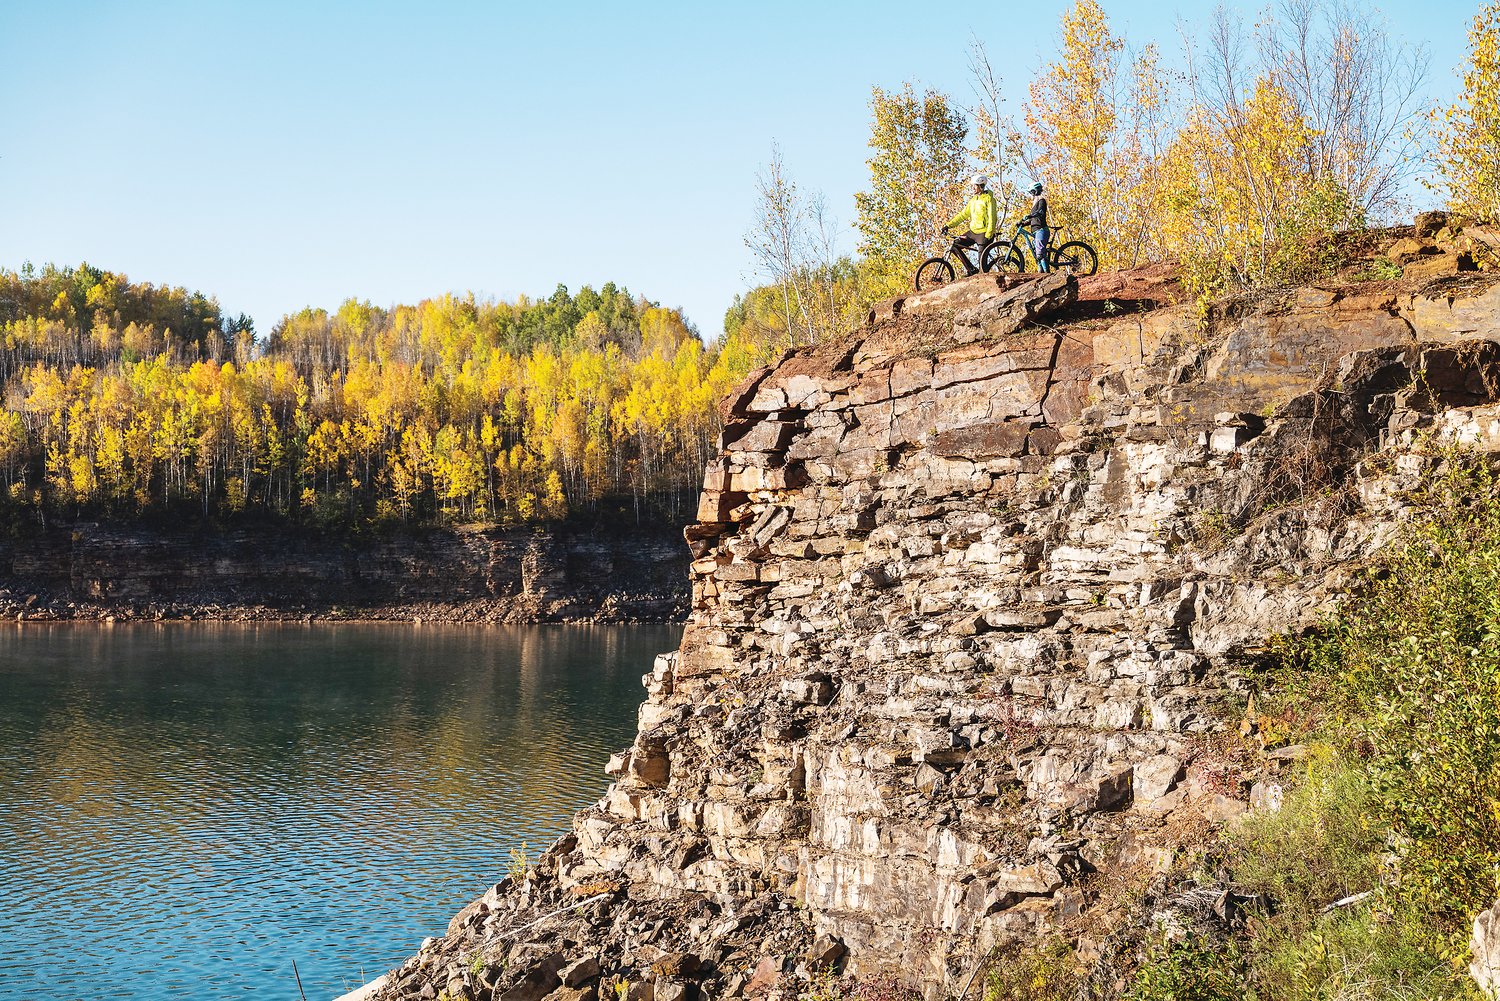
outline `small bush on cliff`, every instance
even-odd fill
[[[1235,884],[1247,893],[1260,894],[1276,901],[1279,921],[1305,929],[1328,903],[1380,887],[1388,827],[1379,819],[1379,794],[1368,774],[1338,756],[1329,744],[1317,744],[1311,749],[1306,769],[1297,786],[1287,793],[1279,812],[1257,811],[1228,835]]]
[[[1154,947],[1143,964],[1136,970],[1133,986],[1125,996],[1129,1001],[1242,1001],[1246,995],[1239,953],[1232,943],[1212,943],[1194,934],[1172,941],[1162,941]]]
[[[841,976],[831,968],[813,976],[798,996],[799,1001],[920,1001],[921,994],[891,976],[860,979],[850,976]]]
[[[1078,968],[1078,960],[1072,949],[1064,941],[1052,940],[1006,957],[992,967],[985,979],[984,1001],[1049,1001],[1077,996],[1085,981]]]
[[[1427,999],[1472,997],[1472,987],[1459,969],[1445,959],[1446,941],[1406,908],[1393,908],[1383,892],[1391,864],[1390,827],[1380,790],[1361,761],[1336,756],[1327,744],[1314,747],[1306,771],[1276,813],[1257,813],[1229,834],[1229,862],[1237,888],[1275,901],[1275,914],[1258,916],[1243,935],[1244,978],[1253,997],[1285,1001],[1400,997]],[[1350,903],[1329,909],[1337,901]]]

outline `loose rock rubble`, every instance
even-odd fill
[[[1440,211],[1419,214],[1410,234],[1385,247],[1385,256],[1394,264],[1400,267],[1404,278],[1427,278],[1481,270],[1495,270],[1500,263],[1500,228]]]
[[[615,784],[526,874],[501,882],[393,975],[381,998],[503,999],[794,996],[828,968],[866,981],[893,977],[929,998],[957,995],[993,950],[1109,908],[1097,887],[1165,872],[1185,844],[1256,806],[1280,804],[1276,770],[1296,749],[1257,749],[1247,691],[1272,635],[1308,626],[1410,513],[1408,493],[1434,460],[1429,437],[1493,447],[1500,438],[1500,349],[1492,342],[1500,285],[1405,289],[1390,284],[1318,289],[1216,312],[1208,329],[1158,276],[1050,276],[1017,283],[984,276],[882,305],[850,340],[796,351],[750,378],[726,403],[722,454],[707,470],[697,523],[691,526],[693,612],[680,649],[660,657],[646,676],[636,741],[608,763]],[[1232,896],[1204,896],[1230,920]],[[1103,948],[1080,932],[1081,955]]]

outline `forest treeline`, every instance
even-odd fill
[[[680,314],[611,284],[511,303],[449,295],[387,309],[350,299],[333,312],[309,308],[284,318],[260,341],[248,317],[223,315],[215,299],[182,289],[132,282],[124,276],[87,266],[0,271],[0,371],[7,403],[0,421],[0,503],[39,515],[127,517],[188,511],[213,517],[253,511],[333,527],[436,519],[511,523],[628,508],[640,516],[684,517],[719,429],[717,402],[763,355],[763,346],[734,335],[707,348]]]

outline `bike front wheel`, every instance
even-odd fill
[[[989,245],[985,250],[981,266],[984,272],[997,272],[1009,274],[1018,274],[1024,272],[1025,268],[1024,258],[1019,250],[1008,241],[999,241]]]
[[[946,259],[939,257],[934,257],[923,262],[916,271],[915,288],[919,292],[945,285],[955,280],[955,271],[953,267]]]
[[[1061,245],[1050,256],[1051,265],[1054,270],[1067,271],[1075,275],[1088,276],[1096,273],[1098,266],[1097,254],[1092,247],[1080,241],[1071,241]]]

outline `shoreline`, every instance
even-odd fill
[[[451,623],[644,622],[685,621],[690,599],[687,568],[690,555],[678,527],[658,525],[602,530],[436,529],[408,536],[361,540],[299,536],[267,537],[242,528],[213,533],[89,523],[58,527],[42,535],[0,541],[0,621],[94,620],[99,621],[221,620],[226,621],[415,621]]]
[[[620,603],[642,607],[605,607],[588,614],[531,614],[520,608],[498,608],[508,602],[427,603],[363,608],[345,608],[337,606],[283,608],[208,602],[200,604],[171,602],[125,608],[59,599],[15,603],[0,600],[0,624],[54,623],[130,624],[180,622],[311,624],[348,623],[426,625],[567,625],[685,624],[687,617],[686,603],[669,597],[657,601]]]

